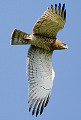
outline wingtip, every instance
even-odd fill
[[[32,114],[33,116],[35,112],[33,108]]]
[[[65,3],[64,2],[63,7],[65,7]]]
[[[66,20],[66,14],[65,3],[63,3],[62,7],[62,11],[61,8],[61,3],[59,3],[58,7],[58,11],[57,8],[57,4],[55,4],[55,10],[56,14],[58,14],[62,17],[63,17],[64,20]],[[52,3],[51,6],[52,12],[54,10],[53,7]]]
[[[55,7],[57,7],[57,4],[55,4]]]
[[[51,8],[52,10],[53,6],[51,3]]]
[[[59,3],[59,7],[61,7],[61,3]]]
[[[64,14],[64,18],[66,21],[66,10],[65,8]]]
[[[47,9],[50,9],[48,6]]]

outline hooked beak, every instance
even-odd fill
[[[68,47],[65,43],[60,41],[57,39],[54,41],[53,47],[54,45],[54,50],[59,50],[64,49],[68,49]]]

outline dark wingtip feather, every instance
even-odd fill
[[[55,4],[55,7],[57,7],[57,4]]]
[[[65,7],[65,3],[64,2],[62,9],[62,14],[63,12]]]
[[[59,7],[61,7],[61,3],[59,3]]]
[[[45,108],[46,107],[49,101],[49,95],[45,104]]]
[[[50,9],[48,6],[47,9]]]
[[[40,109],[40,106],[42,102],[42,100],[41,100],[38,106],[36,113],[36,118],[38,114]]]
[[[51,8],[52,10],[53,6],[51,3]]]
[[[57,8],[57,4],[55,4],[55,12]]]
[[[66,13],[65,6],[65,2],[62,7],[61,18],[62,16],[65,21],[66,18]]]
[[[59,3],[59,15],[61,15],[61,3]]]
[[[65,8],[65,2],[63,5],[63,8]]]
[[[32,112],[32,115],[34,115],[34,109]]]
[[[64,18],[66,21],[66,8],[64,14]]]
[[[42,113],[44,108],[45,102],[45,101],[44,99],[40,112],[40,116]]]
[[[32,113],[33,116],[35,112],[38,104],[39,102],[39,100],[37,100],[34,106]]]
[[[57,5],[56,3],[55,5],[55,10],[56,14],[58,14]]]
[[[31,111],[32,105],[32,103],[29,108],[29,113]]]
[[[43,106],[40,112],[40,116],[43,112],[43,108],[44,110]]]
[[[29,113],[31,110],[31,108],[29,108]]]
[[[33,108],[32,115],[34,115],[35,111]]]
[[[38,108],[36,112],[36,118],[39,112]]]

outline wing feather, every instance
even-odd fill
[[[29,108],[29,112],[34,105],[34,107],[32,112],[32,116],[35,112],[36,110],[36,117],[38,114],[40,109],[40,114],[42,114],[44,107],[47,105],[48,101],[49,96],[50,97],[53,81],[54,77],[53,73],[54,74],[53,68],[52,67],[51,60],[52,52],[45,50],[41,48],[37,47],[31,45],[28,52],[27,61],[27,73],[29,85],[28,96],[29,96],[28,103],[31,102],[32,102]]]
[[[52,38],[56,38],[57,32],[62,29],[64,28],[64,27],[66,16],[65,12],[66,14],[65,10],[66,12],[65,8],[65,4],[63,4],[62,10],[62,14],[61,11],[61,5],[59,2],[59,10],[57,10],[57,6],[55,3],[55,10],[53,9],[53,5],[51,5],[51,11],[48,7],[47,9],[41,17],[41,18],[38,19],[34,26],[33,30],[33,34],[35,34],[48,37]]]

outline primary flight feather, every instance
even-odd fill
[[[36,117],[38,114],[40,110],[40,114],[42,114],[44,108],[47,106],[50,96],[53,84],[54,76],[55,78],[55,73],[52,66],[51,59],[53,51],[56,50],[66,49],[68,48],[67,45],[60,41],[56,38],[57,32],[62,29],[63,29],[65,23],[66,17],[66,13],[65,4],[63,4],[62,9],[61,11],[61,5],[59,2],[59,9],[57,9],[57,4],[55,4],[55,11],[52,4],[51,7],[51,9],[47,8],[47,9],[44,13],[37,21],[35,24],[32,33],[33,31],[33,35],[28,34],[24,32],[20,31],[16,29],[13,31],[11,39],[11,45],[16,45],[31,44],[31,45],[28,51],[27,62],[27,73],[29,85],[28,94],[29,100],[28,98],[28,103],[32,102],[31,103],[29,109],[29,113],[33,107],[32,114],[33,116],[36,111]]]

